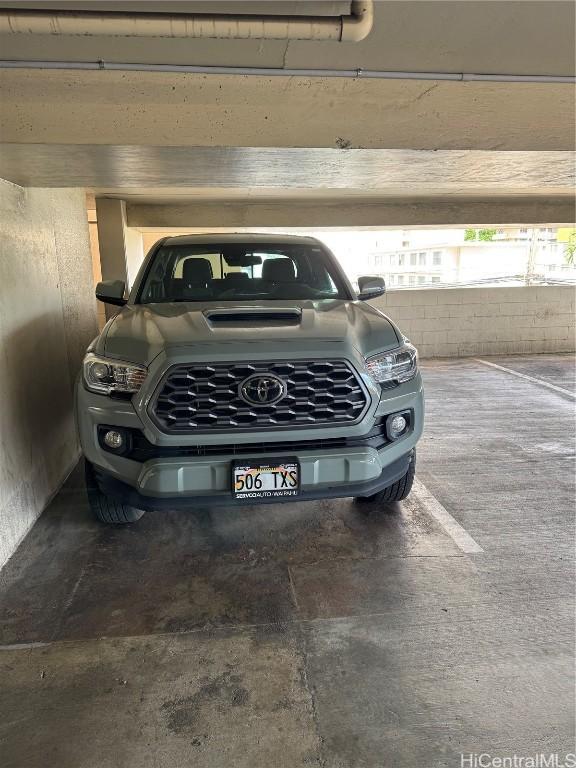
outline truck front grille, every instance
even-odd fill
[[[172,367],[166,372],[152,401],[149,412],[154,422],[164,433],[181,434],[202,431],[237,429],[286,428],[354,423],[360,419],[368,405],[367,392],[346,360],[311,360],[183,364]],[[245,401],[240,392],[242,383],[249,377],[259,374],[266,376],[274,375],[285,383],[286,393],[278,402],[268,405],[253,405]]]

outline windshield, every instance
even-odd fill
[[[290,300],[349,298],[346,286],[321,247],[307,244],[281,245],[276,244],[230,243],[226,244],[163,245],[157,252],[149,264],[138,298],[139,303],[191,302],[195,301]]]

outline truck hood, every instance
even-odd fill
[[[169,353],[171,348],[191,347],[197,352],[200,345],[219,347],[232,344],[236,354],[245,358],[253,344],[281,345],[283,357],[291,351],[317,343],[340,343],[339,353],[348,350],[365,356],[396,347],[402,341],[402,334],[384,314],[369,304],[359,301],[324,300],[318,301],[207,303],[183,302],[125,306],[114,319],[107,324],[97,344],[97,352],[115,358],[148,365],[162,351]],[[337,352],[335,348],[328,348],[328,354]]]

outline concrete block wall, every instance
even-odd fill
[[[79,451],[73,415],[73,383],[86,347],[97,332],[96,311],[84,192],[80,190],[24,189],[0,180],[0,393],[0,568],[11,555],[78,459]]]
[[[574,351],[576,339],[575,287],[570,286],[531,286],[527,287],[498,287],[412,290],[392,291],[371,302],[390,316],[417,347],[422,358],[507,354],[521,354]]]

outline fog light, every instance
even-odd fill
[[[119,449],[123,446],[124,442],[123,435],[119,432],[114,430],[110,430],[105,433],[103,440],[106,446],[110,448],[115,450]]]
[[[389,435],[392,440],[396,439],[405,431],[407,426],[407,422],[406,418],[402,415],[397,415],[390,419],[388,425],[388,429]]]

